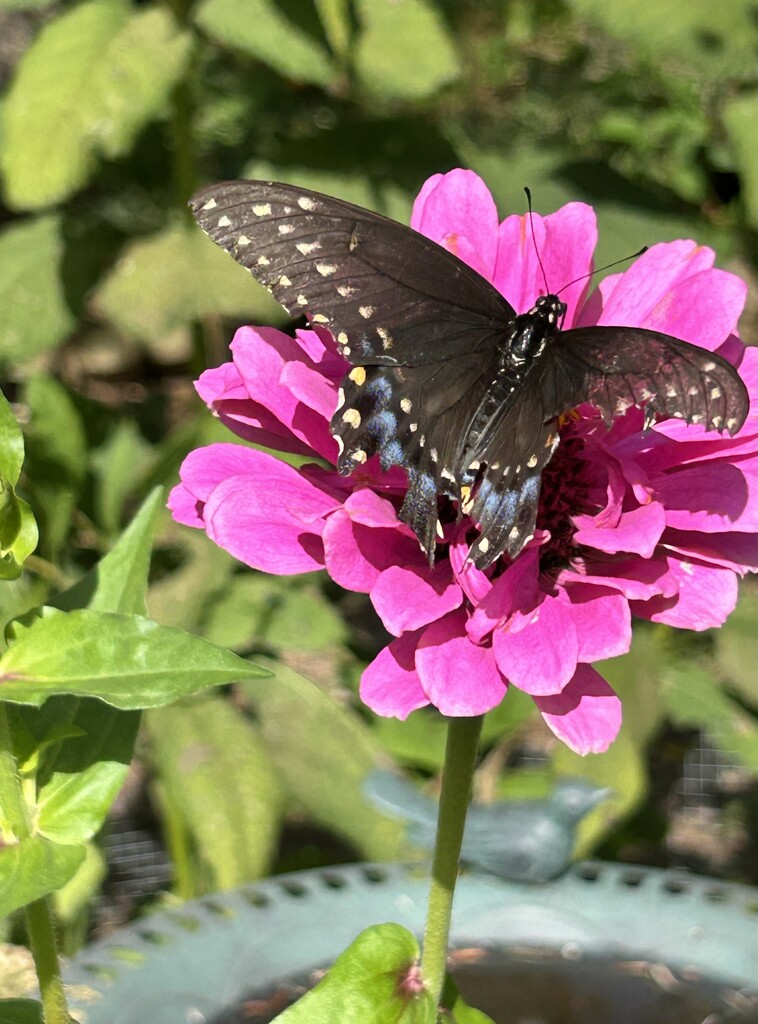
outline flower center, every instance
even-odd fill
[[[592,493],[596,494],[597,477],[586,457],[586,439],[577,432],[577,421],[570,421],[561,428],[561,442],[555,454],[542,473],[542,482],[536,527],[550,531],[551,539],[540,551],[540,567],[543,572],[555,571],[568,565],[579,550],[573,540],[576,529],[571,517],[580,513],[594,513],[598,511],[597,503],[592,500]]]

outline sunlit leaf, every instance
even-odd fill
[[[146,720],[150,741],[150,756],[162,784],[163,798],[171,801],[183,818],[198,856],[211,870],[211,889],[228,889],[267,874],[278,842],[281,811],[280,789],[257,731],[232,705],[222,700],[206,699],[150,712]]]
[[[261,60],[282,75],[295,81],[311,82],[320,85],[327,85],[335,76],[335,69],[326,51],[273,0],[203,0],[195,14],[196,23],[216,41],[243,51]]]
[[[89,611],[74,611],[40,619],[27,629],[0,659],[0,677],[4,699],[11,702],[38,706],[55,693],[96,697],[115,707],[133,709],[160,706],[208,686],[259,677],[267,674],[261,668],[200,638],[171,627],[161,626],[144,618]]]
[[[241,314],[250,322],[283,322],[287,317],[266,290],[255,282],[247,271],[211,242],[198,228],[188,225],[174,227],[151,237],[131,243],[93,298],[96,307],[127,333],[143,339],[155,338],[188,324],[209,313]]]
[[[85,856],[85,846],[61,846],[37,835],[0,848],[0,920],[16,910],[59,889],[73,877]]]
[[[368,90],[380,97],[395,100],[417,101],[432,95],[443,85],[455,79],[461,71],[455,44],[438,11],[425,0],[357,0],[357,8],[361,29],[356,45],[355,64],[360,80]]]
[[[406,987],[402,984],[414,967],[419,953],[417,941],[411,933],[397,924],[379,924],[363,931],[339,957],[320,983],[276,1019],[281,1024],[334,1024],[337,1020],[349,1024],[434,1024],[438,1016],[432,995],[419,984]]]
[[[69,334],[75,323],[74,317],[66,302],[61,276],[64,251],[59,217],[43,216],[9,224],[0,231],[0,307],[4,311],[0,323],[0,362],[19,362],[55,346]]]
[[[111,159],[128,152],[138,132],[150,120],[165,113],[167,97],[184,70],[190,49],[189,33],[179,30],[167,8],[154,7],[137,11],[121,0],[89,0],[58,16],[43,29],[23,57],[4,106],[3,139],[0,160],[7,204],[16,209],[36,209],[62,200],[86,183],[99,156]]]

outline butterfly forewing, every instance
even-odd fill
[[[216,184],[197,193],[190,205],[203,230],[251,272],[294,317],[305,313],[331,331],[345,355],[354,364],[415,365],[491,349],[515,312],[492,286],[451,253],[411,229],[360,207],[294,186],[268,182],[242,181]]]

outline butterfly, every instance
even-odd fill
[[[542,472],[559,444],[558,418],[586,401],[597,407],[607,425],[632,405],[645,406],[647,424],[656,413],[734,434],[747,417],[748,392],[733,366],[717,354],[659,332],[633,327],[599,326],[562,330],[567,307],[554,293],[540,296],[529,311],[520,315],[492,285],[453,254],[409,227],[352,204],[293,185],[259,181],[229,181],[205,187],[189,203],[200,228],[253,274],[293,317],[306,314],[312,323],[328,329],[351,367],[342,383],[331,429],[340,449],[337,469],[345,476],[377,453],[383,470],[398,465],[407,470],[408,490],[399,515],[413,530],[432,565],[441,530],[437,498],[447,496],[479,526],[468,559],[483,570],[504,554],[514,559],[535,531]]]

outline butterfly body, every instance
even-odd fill
[[[458,503],[459,515],[469,514],[480,530],[468,557],[482,569],[504,554],[515,558],[535,530],[542,472],[559,444],[558,418],[583,402],[594,403],[607,423],[634,404],[644,406],[648,420],[658,413],[734,434],[747,415],[747,392],[735,369],[720,356],[659,332],[629,327],[592,327],[562,330],[566,307],[556,295],[541,296],[530,311],[519,315],[489,282],[444,248],[411,229],[360,207],[295,186],[269,182],[241,181],[208,186],[190,204],[201,227],[259,280],[293,316],[308,314],[312,324],[327,327],[351,366],[340,387],[331,429],[339,445],[338,471],[347,475],[376,454],[384,470],[398,464],[408,472],[408,490],[399,516],[414,530],[431,563],[441,534],[437,499],[444,495]]]

